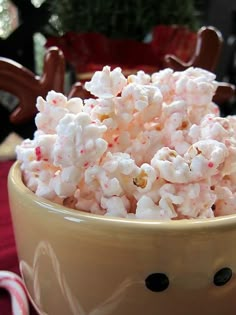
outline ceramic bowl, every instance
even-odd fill
[[[9,198],[21,273],[33,304],[40,314],[59,315],[71,314],[86,315],[197,315],[236,315],[236,215],[222,217],[211,219],[172,221],[168,222],[131,220],[99,216],[69,209],[38,197],[27,188],[22,181],[19,164],[16,162],[12,167],[9,174]]]

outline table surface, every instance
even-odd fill
[[[7,178],[9,170],[14,161],[1,161],[0,164],[0,270],[5,270],[14,272],[19,274],[18,262],[15,243],[14,238],[12,227],[11,217],[9,207],[7,188]],[[4,290],[0,288],[0,315],[12,315],[11,304],[9,294]],[[30,315],[37,315],[32,306],[30,306]]]

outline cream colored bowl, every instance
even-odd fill
[[[93,215],[59,206],[36,196],[22,182],[19,164],[15,163],[9,172],[9,197],[21,272],[31,299],[40,314],[59,315],[77,314],[82,315],[180,315],[236,315],[236,215],[206,220],[187,220],[166,222],[127,220]]]

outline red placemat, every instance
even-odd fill
[[[0,163],[0,270],[5,270],[14,272],[19,275],[18,261],[17,256],[16,249],[12,227],[11,217],[9,207],[7,188],[7,179],[8,173],[13,161],[4,161]],[[12,315],[11,308],[10,298],[7,292],[0,288],[0,315]],[[30,310],[30,314],[35,315],[37,314],[31,306]]]

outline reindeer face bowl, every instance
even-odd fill
[[[38,197],[23,184],[19,164],[15,163],[9,174],[9,197],[21,272],[30,297],[39,314],[58,315],[72,314],[85,315],[145,315],[216,314],[220,315],[224,314],[233,315],[236,311],[236,281],[235,277],[236,265],[236,215],[232,215],[213,219],[171,221],[167,222],[117,219],[93,215],[65,208]]]

